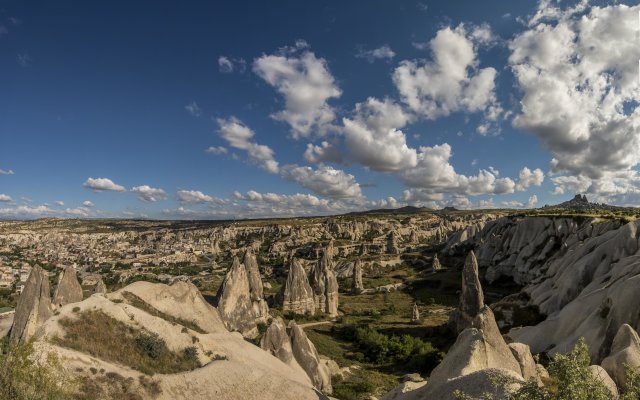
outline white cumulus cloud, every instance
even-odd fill
[[[95,191],[110,191],[123,192],[127,190],[124,187],[115,183],[111,179],[105,178],[94,178],[90,177],[84,182],[83,186],[86,188],[91,189]]]
[[[334,109],[326,102],[330,99],[340,97],[342,93],[329,70],[326,61],[322,58],[317,58],[314,53],[306,49],[306,42],[297,43],[296,48],[283,48],[278,54],[264,55],[256,59],[253,64],[253,69],[255,73],[272,86],[285,98],[285,109],[271,115],[275,120],[283,121],[289,124],[291,128],[291,134],[293,138],[310,137],[314,132],[322,136],[335,117]]]
[[[132,187],[131,191],[137,194],[139,199],[146,202],[155,202],[160,200],[164,200],[167,196],[166,192],[163,189],[150,187],[149,185],[144,185],[140,186]]]

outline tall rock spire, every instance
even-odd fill
[[[290,311],[299,314],[314,313],[315,309],[315,304],[313,290],[310,285],[305,271],[299,260],[292,256],[291,264],[287,278],[281,293],[283,312]]]
[[[243,258],[243,263],[247,273],[250,289],[250,296],[253,310],[256,320],[260,322],[266,322],[268,318],[269,314],[268,306],[264,298],[263,285],[256,257],[253,251],[252,247],[248,247]]]
[[[227,329],[231,331],[239,331],[246,337],[255,337],[258,333],[251,297],[249,281],[245,267],[240,263],[237,257],[234,257],[231,267],[227,273],[223,282],[218,291],[218,309],[221,317]]]
[[[479,277],[479,269],[477,260],[473,251],[470,251],[465,261],[462,273],[462,285],[458,309],[452,316],[457,333],[471,326],[473,320],[484,308],[484,296]]]

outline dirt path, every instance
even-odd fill
[[[327,321],[312,322],[303,324],[299,324],[300,327],[304,329],[305,328],[321,325],[327,324],[331,324],[337,322],[334,320],[325,320]]]

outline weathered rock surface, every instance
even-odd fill
[[[412,309],[412,316],[411,321],[414,323],[416,323],[420,321],[420,316],[419,309],[417,303],[414,302]]]
[[[287,332],[287,328],[281,316],[273,319],[260,341],[260,345],[263,350],[267,351],[288,365],[292,365],[295,361],[291,345],[291,340]]]
[[[355,294],[362,292],[364,288],[362,277],[362,264],[360,260],[356,260],[354,264],[353,279],[353,284],[352,288]]]
[[[598,365],[590,365],[589,370],[594,379],[600,382],[606,387],[610,394],[610,398],[614,400],[619,398],[619,394],[618,389],[615,382],[613,380],[609,375],[605,369]]]
[[[293,258],[291,264],[285,284],[283,286],[281,294],[282,302],[282,307],[284,312],[290,311],[299,314],[305,314],[309,313],[313,314],[315,311],[315,304],[314,293],[309,283],[306,272],[298,259]]]
[[[317,400],[326,398],[313,388],[308,376],[300,369],[293,368],[266,352],[243,339],[240,334],[227,332],[214,307],[207,304],[195,287],[187,283],[178,282],[170,286],[143,282],[137,282],[107,296],[94,295],[79,303],[62,307],[59,314],[50,318],[42,327],[42,335],[36,343],[38,350],[53,351],[72,374],[94,378],[89,369],[104,370],[104,374],[119,374],[125,379],[132,378],[131,392],[136,398],[169,400],[178,399],[218,399],[229,400],[248,399],[253,400],[277,398],[287,400]],[[126,366],[106,361],[91,355],[54,345],[49,340],[56,336],[62,337],[65,333],[60,321],[65,318],[74,318],[89,310],[98,310],[123,323],[137,329],[144,329],[158,336],[165,341],[169,349],[177,351],[193,345],[195,336],[202,367],[192,371],[172,374],[155,374],[152,379],[156,381],[161,391],[157,396],[153,396],[138,384],[140,372]],[[149,306],[164,312],[176,318],[190,319],[195,318],[193,322],[202,327],[207,326],[210,333],[200,333],[187,329],[178,323],[155,316],[124,302],[112,302],[108,298],[121,299],[126,297],[125,292],[133,293],[149,302]],[[72,311],[77,306],[81,311]]]
[[[391,231],[387,236],[386,251],[387,254],[400,254],[400,250],[398,244],[398,240],[397,235],[395,231]]]
[[[436,254],[435,253],[434,258],[432,263],[432,267],[433,271],[438,271],[442,270],[442,266],[438,258],[438,255]]]
[[[48,275],[40,266],[33,266],[22,293],[18,299],[10,335],[10,340],[15,343],[23,343],[27,341],[35,334],[37,330],[52,314],[49,279]]]
[[[635,326],[640,325],[640,315],[636,312],[637,304],[636,295],[640,282],[639,220],[624,224],[618,220],[605,221],[585,218],[504,217],[486,223],[483,229],[463,242],[450,240],[449,249],[475,248],[479,264],[488,268],[486,278],[491,281],[503,276],[511,277],[517,282],[526,285],[522,292],[528,298],[526,306],[536,307],[546,320],[534,326],[512,329],[508,334],[514,341],[528,344],[533,352],[565,353],[571,350],[580,337],[585,337],[593,361],[597,363],[609,354],[613,339],[620,326],[625,323]]]
[[[619,329],[612,343],[610,355],[603,360],[601,365],[608,373],[611,378],[623,389],[626,385],[625,364],[636,369],[640,369],[640,339],[637,332],[633,328],[627,324],[623,324]]]
[[[228,330],[241,332],[246,337],[255,337],[258,333],[251,297],[249,280],[245,268],[235,256],[231,267],[218,291],[218,308],[221,318]]]
[[[521,375],[525,381],[533,380],[542,386],[542,382],[539,376],[537,366],[529,348],[526,344],[513,342],[508,345],[508,346],[519,365],[521,370]]]
[[[460,296],[458,309],[452,315],[451,319],[453,325],[458,333],[471,326],[473,319],[484,309],[484,296],[479,277],[479,272],[478,265],[474,252],[470,251],[465,261],[462,273],[462,287]]]
[[[100,278],[95,286],[93,290],[93,293],[97,293],[106,294],[107,292],[107,288],[102,278]]]
[[[316,307],[321,311],[332,316],[338,316],[338,304],[339,300],[337,279],[334,270],[334,265],[332,260],[333,252],[333,245],[330,243],[324,251],[322,256],[318,262],[314,265],[309,273],[309,282],[313,290]]]
[[[303,329],[292,320],[289,324],[288,328],[293,354],[297,362],[307,374],[310,378],[314,386],[325,393],[332,393],[331,377],[326,367],[321,361],[316,349],[312,342],[308,339]]]
[[[77,278],[76,269],[72,266],[67,266],[60,275],[58,285],[56,289],[53,301],[56,307],[61,307],[67,304],[75,303],[83,300],[83,290]]]
[[[243,258],[243,263],[247,272],[250,289],[250,295],[254,316],[257,322],[266,323],[269,316],[269,309],[264,297],[263,284],[256,257],[251,246],[246,251]]]

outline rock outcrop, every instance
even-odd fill
[[[93,290],[93,293],[97,293],[106,294],[107,292],[107,288],[102,278],[100,278],[95,286]]]
[[[605,369],[598,365],[591,365],[589,368],[590,373],[594,379],[602,384],[608,391],[610,395],[610,399],[615,400],[619,398],[619,392],[615,382],[613,380],[609,375]]]
[[[334,271],[334,267],[332,258],[333,248],[331,243],[324,251],[322,256],[318,262],[314,265],[309,273],[309,282],[313,290],[315,303],[317,309],[332,316],[338,316],[338,304],[339,300],[337,279]]]
[[[435,253],[434,258],[432,264],[432,270],[434,271],[438,271],[442,270],[442,266],[438,258],[438,255],[436,254]]]
[[[246,251],[243,258],[243,263],[247,273],[250,289],[250,295],[254,316],[257,322],[266,323],[269,316],[269,309],[264,297],[263,284],[256,257],[251,246]]]
[[[417,303],[414,302],[413,304],[412,311],[412,316],[411,321],[414,323],[418,323],[420,320],[420,316],[419,309]]]
[[[52,314],[52,307],[50,295],[49,275],[39,266],[34,266],[31,271],[24,288],[18,300],[10,333],[10,340],[14,343],[23,343],[27,341],[34,335],[37,330]]]
[[[320,358],[314,345],[307,337],[303,329],[292,320],[286,328],[283,319],[279,317],[274,319],[262,338],[260,344],[261,348],[267,351],[294,369],[298,369],[304,372],[309,378],[315,387],[327,393],[331,393],[331,375],[328,369],[328,362]]]
[[[331,377],[326,367],[321,361],[316,349],[312,342],[308,339],[303,329],[292,320],[289,324],[288,328],[288,332],[291,339],[291,345],[294,356],[297,362],[307,374],[310,378],[314,386],[325,393],[332,393]]]
[[[389,398],[403,400],[442,399],[453,400],[459,398],[454,394],[459,391],[468,396],[482,396],[486,393],[490,393],[500,399],[505,398],[504,388],[498,390],[494,384],[496,377],[505,377],[516,383],[525,381],[524,375],[539,381],[535,362],[525,345],[514,343],[507,345],[499,330],[493,313],[489,307],[484,305],[482,290],[478,276],[478,268],[474,253],[470,252],[465,262],[462,282],[463,286],[459,307],[453,321],[461,330],[455,342],[443,360],[432,372],[426,385],[404,393],[398,388],[391,392]]]
[[[276,398],[286,400],[315,400],[327,398],[313,388],[308,376],[299,368],[293,368],[242,338],[240,334],[228,332],[221,320],[216,309],[207,303],[194,285],[184,282],[177,282],[171,285],[137,282],[107,296],[94,295],[81,302],[62,307],[59,314],[48,319],[41,329],[42,334],[35,343],[37,351],[53,352],[71,375],[88,379],[98,387],[108,387],[109,380],[99,380],[89,371],[98,370],[106,376],[120,377],[129,382],[127,392],[133,398],[148,400],[192,399],[255,400]],[[202,366],[190,371],[165,374],[156,372],[151,379],[158,390],[151,394],[142,384],[141,372],[121,363],[111,362],[95,355],[59,346],[53,343],[53,337],[65,337],[64,320],[74,320],[86,312],[101,312],[113,319],[134,329],[142,329],[164,341],[170,350],[177,351],[196,345],[197,356]],[[121,300],[131,296],[126,293],[134,294],[148,304],[140,308]],[[203,329],[206,333],[197,332],[181,324],[180,320],[187,320]],[[147,309],[161,310],[162,314],[148,313]],[[117,344],[119,338],[113,337],[110,341]],[[111,334],[106,330],[103,335]]]
[[[218,304],[217,305],[221,318],[228,330],[241,332],[246,337],[254,337],[258,334],[255,316],[251,299],[250,285],[246,269],[239,261],[237,257],[234,257],[231,267],[227,273],[224,280],[217,293]]]
[[[306,272],[298,259],[292,258],[291,264],[285,284],[283,285],[281,295],[283,312],[289,311],[298,314],[313,314],[315,311],[315,304],[314,293],[309,283]]]
[[[473,251],[470,251],[465,261],[462,273],[462,287],[460,296],[458,309],[452,314],[451,319],[452,324],[458,333],[471,326],[473,319],[484,309],[484,296],[479,277],[479,269],[477,260]]]
[[[362,264],[360,260],[356,260],[354,264],[353,277],[353,281],[352,286],[353,292],[357,294],[363,292],[364,288],[362,277]]]
[[[61,307],[68,304],[79,302],[83,300],[83,290],[77,278],[75,267],[68,265],[60,275],[58,285],[55,292],[53,302],[56,307]]]
[[[623,389],[626,385],[626,381],[625,364],[635,369],[640,369],[640,338],[635,330],[629,324],[623,324],[619,329],[612,343],[610,355],[603,360],[601,365],[612,379]]]
[[[386,249],[386,253],[389,254],[400,254],[400,250],[398,246],[398,242],[397,235],[395,231],[391,231],[387,236]]]

